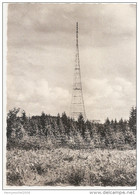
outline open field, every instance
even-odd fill
[[[75,150],[67,148],[56,148],[58,149],[32,150],[24,150],[14,149],[7,152],[7,185],[16,186],[24,185],[27,186],[136,186],[136,150],[126,150],[122,151],[114,150],[106,150],[94,149],[88,150],[90,149]]]

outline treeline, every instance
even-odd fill
[[[20,109],[15,108],[9,111],[7,115],[7,149],[17,148],[24,149],[38,149],[48,147],[64,147],[68,147],[76,149],[87,148],[97,148],[106,149],[104,148],[113,149],[132,149],[136,148],[136,108],[132,107],[129,116],[129,120],[124,120],[122,119],[118,121],[116,119],[111,121],[107,118],[104,124],[96,124],[88,120],[85,122],[82,115],[80,115],[77,122],[67,116],[65,112],[61,115],[61,117],[59,113],[56,117],[48,115],[42,112],[41,116],[36,116],[28,117],[23,110],[21,116],[18,116]]]

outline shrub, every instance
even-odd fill
[[[24,185],[24,183],[23,183],[21,175],[17,172],[11,171],[13,172],[7,172],[7,185],[11,185],[14,186],[12,185],[19,186]]]
[[[56,185],[64,186],[62,185],[83,186],[132,186],[136,185],[136,152],[132,150],[125,151],[111,150],[103,150],[96,149],[92,151],[92,149],[76,150],[69,149],[65,148],[56,148],[49,150],[48,149],[42,150],[22,150],[16,149],[7,151],[7,184],[16,186],[23,185],[33,186],[40,185]]]
[[[80,186],[82,182],[84,179],[85,174],[84,170],[78,169],[80,168],[74,169],[76,168],[72,167],[71,172],[68,177],[68,181],[70,184],[71,185],[76,186]]]

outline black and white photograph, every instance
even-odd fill
[[[5,158],[4,186],[7,188],[23,188],[36,187],[48,189],[60,187],[64,189],[77,188],[75,189],[84,188],[92,189],[99,188],[130,188],[136,189],[137,181],[136,138],[136,73],[136,27],[137,29],[136,20],[136,3],[41,3],[36,3],[30,2],[20,3],[5,3],[3,12],[7,14],[6,30],[4,35],[6,36],[6,57],[4,65],[6,79],[5,80],[6,93],[4,97],[6,102],[4,138],[5,148],[4,152]]]

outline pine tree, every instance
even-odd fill
[[[84,139],[85,129],[85,124],[84,119],[82,115],[83,114],[80,114],[78,120],[78,127],[80,132]]]
[[[57,124],[59,127],[60,123],[60,114],[58,112],[57,119]]]
[[[21,117],[21,122],[23,125],[23,127],[26,123],[27,119],[26,113],[23,109]]]
[[[114,123],[113,118],[110,123],[112,126]]]
[[[136,106],[135,108],[133,107],[132,106],[130,113],[129,122],[129,126],[131,130],[134,134],[136,137]]]
[[[119,121],[119,127],[121,132],[125,132],[125,127],[123,119],[121,118]]]
[[[22,130],[22,125],[20,119],[17,115],[18,114],[20,109],[19,108],[15,108],[11,110],[10,110],[8,114],[7,115],[7,136],[8,140],[10,138],[17,138],[22,139],[23,135]]]
[[[43,130],[39,133],[42,134],[43,134],[47,136],[47,133],[48,129],[46,127],[46,120],[45,113],[43,111],[40,117],[41,129]]]
[[[94,146],[97,148],[99,148],[101,143],[100,140],[100,135],[97,128],[94,126],[93,131],[93,138]]]
[[[91,139],[89,130],[87,129],[85,129],[84,137],[86,142],[89,143],[90,143]]]
[[[62,113],[62,117],[61,118],[64,125],[67,125],[67,121],[68,119],[66,113],[64,113],[66,112]]]
[[[105,125],[108,126],[110,125],[110,121],[108,117],[107,118],[105,122]]]
[[[136,147],[136,137],[135,136],[128,126],[126,127],[125,136],[125,144],[129,144],[132,148],[133,147],[134,150]]]

